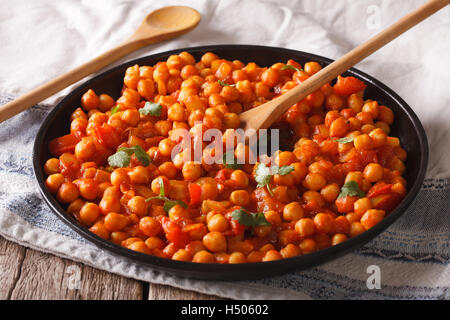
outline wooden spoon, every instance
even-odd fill
[[[241,126],[249,136],[253,135],[260,129],[265,129],[280,118],[290,107],[310,94],[317,90],[326,83],[332,80],[353,66],[409,29],[450,3],[450,0],[431,0],[426,3],[411,13],[401,19],[386,29],[360,45],[318,72],[299,85],[280,96],[268,102],[240,114]]]
[[[0,123],[58,92],[70,85],[91,74],[132,52],[148,45],[179,36],[191,30],[199,24],[200,20],[200,16],[199,12],[189,7],[183,6],[167,6],[152,12],[148,14],[134,34],[130,38],[120,45],[104,53],[90,61],[44,84],[11,102],[0,107]]]

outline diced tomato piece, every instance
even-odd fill
[[[216,179],[223,183],[224,182],[230,179],[231,173],[234,171],[231,169],[226,168],[218,171],[215,177],[215,179]]]
[[[200,185],[194,183],[190,183],[188,186],[189,193],[190,197],[190,205],[194,206],[195,205],[199,204],[201,200],[201,192],[202,190]]]
[[[338,77],[337,83],[333,86],[333,91],[337,94],[343,96],[348,96],[354,93],[356,93],[364,89],[366,86],[363,81],[351,76],[347,77],[343,77],[339,76]]]
[[[382,194],[372,198],[371,201],[374,209],[383,210],[387,212],[391,211],[397,206],[401,199],[401,196],[395,193],[390,193],[392,194]]]
[[[167,217],[162,217],[161,219],[161,223],[166,236],[167,240],[175,245],[180,248],[184,247],[189,241],[189,236],[185,233],[183,232],[181,227],[176,223],[172,221]]]
[[[373,150],[361,150],[360,153],[362,162],[367,165],[367,164],[372,163],[378,163],[378,159],[377,152]]]
[[[232,219],[230,220],[231,228],[231,229],[234,235],[240,235],[244,233],[246,227],[238,222],[238,221]]]
[[[103,123],[102,126],[96,126],[94,127],[95,137],[99,143],[107,147],[108,148],[114,149],[120,144],[121,140],[120,134],[119,133],[115,128],[110,125],[106,123]]]
[[[356,202],[359,198],[355,196],[347,196],[345,197],[344,197],[336,199],[335,203],[339,212],[342,213],[348,213],[353,211],[354,209],[354,202]]]
[[[50,153],[54,156],[59,156],[65,152],[69,152],[73,153],[75,149],[76,144],[81,140],[73,134],[69,134],[54,139],[49,142],[49,147]]]
[[[302,69],[302,68],[301,64],[295,61],[295,60],[290,59],[287,61],[287,65],[290,65],[298,69]]]
[[[372,198],[377,196],[383,194],[391,193],[391,190],[392,184],[387,184],[383,182],[375,184],[368,192],[367,195],[368,198]]]

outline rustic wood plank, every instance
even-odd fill
[[[153,284],[149,283],[148,300],[218,300],[223,299],[216,296],[203,294],[192,291],[184,290],[169,286],[165,285]]]
[[[25,256],[26,249],[23,247],[7,240],[0,236],[0,300],[4,300],[9,299],[17,281],[20,275],[21,267],[23,261]]]
[[[4,240],[0,245],[8,250],[0,257],[1,267],[0,271],[1,287],[1,296],[5,299],[99,299],[120,299],[139,300],[143,299],[143,283],[89,267],[82,264],[30,249],[26,249],[8,241]],[[3,268],[3,264],[9,264],[8,260],[14,260],[10,268]],[[24,252],[23,257],[15,251]],[[10,252],[16,254],[9,257]]]

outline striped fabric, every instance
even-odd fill
[[[450,231],[450,179],[426,179],[421,191],[407,212],[388,229],[362,248],[330,262],[304,271],[248,282],[214,282],[183,279],[151,270],[150,268],[137,265],[103,251],[84,240],[56,217],[44,202],[36,187],[31,167],[31,152],[35,134],[48,109],[45,105],[39,105],[0,125],[0,232],[3,237],[35,249],[51,253],[125,276],[146,281],[170,285],[204,293],[239,299],[449,299],[450,271],[449,261]],[[370,278],[373,266],[380,270],[380,289],[372,288]],[[0,105],[9,99],[3,98]]]

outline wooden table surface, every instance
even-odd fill
[[[221,299],[218,297],[201,294],[191,291],[182,290],[168,286],[153,284],[126,278],[90,267],[73,261],[24,247],[0,237],[0,300],[45,299],[92,299],[165,300],[169,299],[180,300],[208,300]]]

